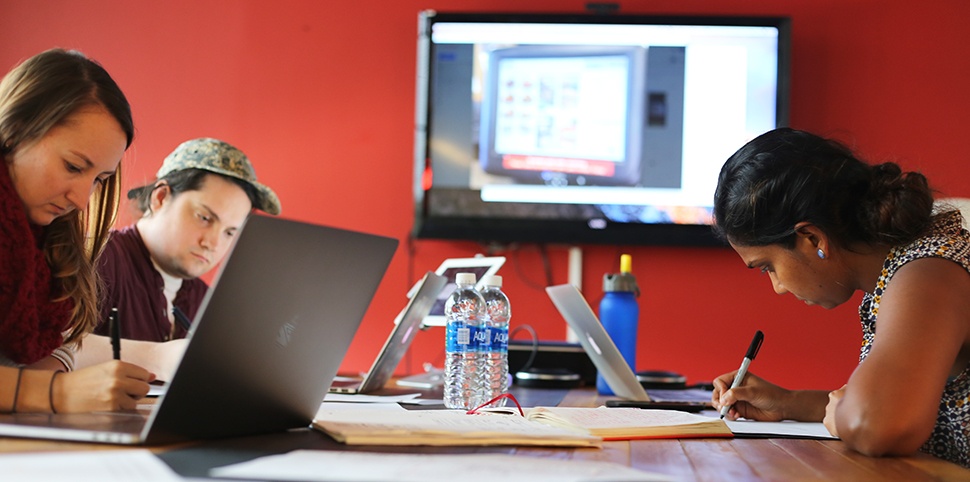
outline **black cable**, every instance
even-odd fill
[[[534,361],[537,355],[538,349],[538,339],[536,331],[529,324],[523,324],[525,325],[520,325],[514,329],[509,333],[509,339],[510,341],[519,330],[526,330],[531,334],[532,344],[532,350],[529,358],[519,371],[526,371],[531,368]]]

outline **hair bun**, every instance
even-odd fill
[[[899,165],[891,161],[873,166],[870,188],[865,200],[874,208],[869,210],[871,229],[880,234],[881,242],[888,244],[899,244],[907,242],[919,236],[929,224],[933,205],[931,191],[926,178],[920,172],[903,172]]]

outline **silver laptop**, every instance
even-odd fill
[[[185,440],[259,434],[308,426],[318,409],[399,243],[395,239],[259,215],[250,215],[206,296],[190,330],[188,346],[165,392],[148,411],[71,414],[9,414],[0,416],[0,436],[9,436],[131,444],[155,444]]]
[[[627,363],[580,291],[571,284],[546,287],[547,293],[556,307],[567,323],[577,335],[581,344],[589,357],[614,393],[625,400],[607,402],[607,406],[636,406],[644,408],[661,408],[691,411],[699,411],[711,408],[710,400],[697,399],[695,392],[687,391],[683,399],[678,399],[668,390],[663,391],[668,395],[663,401],[652,399]]]
[[[362,379],[352,380],[336,379],[330,386],[330,393],[356,394],[372,393],[383,388],[394,372],[400,361],[408,349],[415,335],[420,328],[424,319],[437,299],[438,294],[447,283],[447,278],[429,271],[416,286],[416,290],[387,339],[370,369]]]

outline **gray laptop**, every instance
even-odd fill
[[[447,278],[429,271],[417,285],[416,290],[387,339],[370,369],[362,379],[350,380],[335,379],[330,387],[330,393],[357,394],[372,393],[382,389],[393,374],[400,361],[408,349],[416,333],[421,327],[423,321],[436,301],[437,297],[447,282]]]
[[[691,411],[700,411],[711,407],[710,399],[697,399],[695,392],[687,391],[683,399],[678,399],[668,390],[663,391],[669,396],[662,401],[652,399],[640,383],[635,374],[626,362],[603,326],[580,291],[571,284],[546,287],[547,294],[567,323],[577,335],[581,344],[589,357],[614,393],[624,401],[608,401],[607,406],[636,406],[644,408],[661,408]]]
[[[155,444],[185,440],[259,434],[308,426],[318,409],[399,243],[395,239],[260,215],[250,215],[212,286],[206,295],[190,331],[188,346],[166,390],[149,411],[72,414],[9,414],[0,416],[0,436],[9,436],[131,444]]]

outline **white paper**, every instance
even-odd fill
[[[405,400],[401,401],[400,404],[405,405],[417,405],[426,406],[435,405],[439,405],[443,406],[444,404],[442,399],[435,399],[413,398],[415,399]]]
[[[386,396],[358,394],[350,394],[328,393],[325,397],[324,402],[339,402],[362,403],[395,403],[401,401],[416,399],[421,393],[416,393],[400,395]]]
[[[527,480],[531,482],[630,481],[669,481],[674,479],[664,475],[645,472],[611,462],[591,461],[495,454],[400,454],[332,451],[298,450],[289,453],[258,458],[247,462],[212,469],[209,476],[290,481],[326,481],[371,482],[392,480],[396,482],[452,482],[459,479],[463,482],[493,482],[505,480]]]
[[[772,422],[745,420],[725,421],[733,433],[737,435],[778,436],[830,439],[837,439],[837,437],[832,436],[822,423],[818,422],[800,422],[790,421]]]
[[[149,482],[160,482],[183,481],[181,477],[148,450],[142,449],[125,450],[25,453],[0,454],[0,473],[4,481],[13,474],[19,480],[41,481],[50,480],[69,480],[73,482],[128,482],[132,481]]]
[[[360,412],[364,411],[369,412],[375,411],[382,412],[399,412],[408,410],[397,403],[365,403],[325,402],[319,407],[317,415],[313,418],[320,418],[321,414],[336,412],[342,412],[347,411]]]

